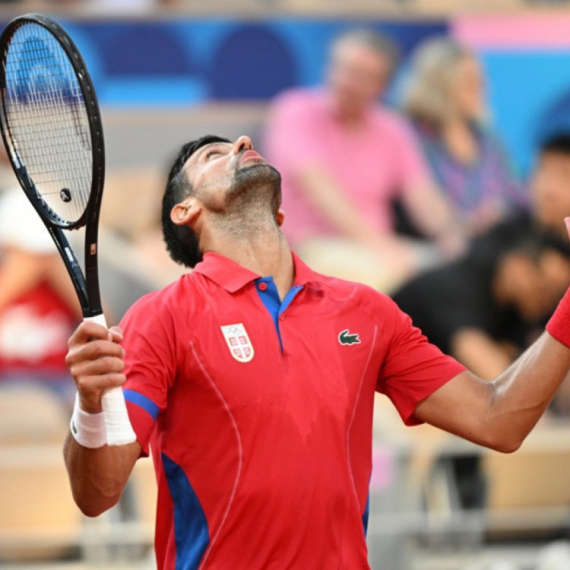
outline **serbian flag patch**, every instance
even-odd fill
[[[224,326],[220,326],[231,354],[234,358],[240,362],[247,362],[251,361],[254,355],[254,350],[251,342],[243,323]]]

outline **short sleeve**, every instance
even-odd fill
[[[390,308],[394,322],[393,334],[390,339],[385,358],[380,371],[377,386],[378,391],[387,395],[395,406],[406,425],[414,425],[421,423],[413,417],[417,405],[450,380],[467,369],[451,357],[444,354],[434,345],[429,343],[427,339],[418,328],[413,326],[411,319],[398,308],[396,304],[390,301]]]
[[[319,119],[320,109],[315,103],[314,98],[317,94],[310,91],[294,90],[281,95],[272,104],[264,136],[263,151],[268,161],[281,171],[293,176],[305,166],[323,163],[322,150],[322,131],[319,127]]]
[[[125,338],[122,345],[125,350],[125,372],[127,379],[123,389],[130,419],[144,455],[148,455],[149,442],[156,420],[166,407],[168,391],[173,382],[176,372],[176,360],[172,329],[168,324],[170,320],[167,315],[160,314],[152,302],[155,294],[150,294],[132,306],[120,323]]]

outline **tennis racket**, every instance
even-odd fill
[[[84,319],[107,326],[102,310],[99,290],[97,253],[98,241],[98,222],[104,182],[105,158],[102,126],[96,95],[83,59],[65,30],[51,19],[39,14],[30,14],[13,19],[0,35],[0,126],[4,143],[13,168],[22,188],[50,233],[69,273],[81,304]],[[109,445],[121,445],[136,440],[129,420],[121,387],[105,391],[102,401]],[[84,273],[63,231],[74,230],[85,226]]]

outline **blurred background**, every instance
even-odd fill
[[[66,28],[84,56],[98,95],[105,129],[107,176],[101,227],[101,282],[108,321],[116,324],[135,299],[174,280],[185,271],[168,259],[161,238],[159,213],[166,172],[180,145],[207,133],[233,138],[245,133],[284,175],[285,232],[306,261],[321,271],[367,283],[392,296],[433,342],[487,379],[494,378],[535,339],[570,282],[570,252],[563,220],[570,210],[570,0],[93,0],[25,1],[0,1],[0,23],[33,10],[52,16]],[[82,517],[72,501],[61,454],[75,391],[64,365],[67,338],[81,316],[66,274],[45,232],[22,195],[3,156],[0,171],[0,569],[155,568],[152,548],[156,491],[151,459],[141,459],[119,506],[95,520]],[[387,398],[377,395],[368,541],[373,570],[570,570],[570,387],[563,386],[543,419],[516,455],[495,454],[425,426],[405,428]]]

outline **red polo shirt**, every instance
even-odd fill
[[[430,344],[390,299],[365,286],[316,274],[294,256],[296,281],[282,303],[271,277],[261,277],[222,256],[209,252],[195,270],[159,292],[150,294],[135,304],[124,318],[127,381],[125,394],[133,427],[145,454],[151,443],[159,487],[156,539],[158,569],[265,570],[344,568],[352,570],[369,569],[365,539],[368,489],[371,472],[372,414],[374,390],[387,394],[407,423],[412,424],[416,405],[465,368]]]

